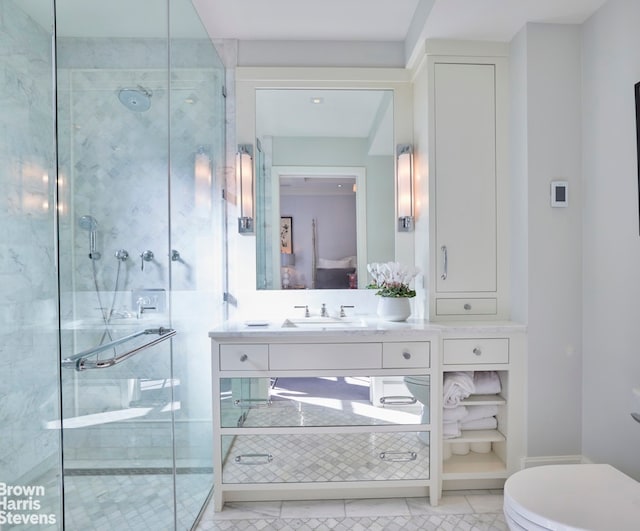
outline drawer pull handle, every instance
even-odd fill
[[[411,353],[407,352],[403,352],[402,355],[405,360],[407,360],[411,359]]]
[[[476,356],[480,356],[482,353],[481,349],[479,347],[475,347],[473,350],[473,352]]]
[[[272,454],[244,454],[236,456],[234,460],[237,464],[246,465],[254,465],[265,464],[270,463],[273,459]]]
[[[379,400],[381,404],[386,405],[408,405],[415,404],[418,400],[412,396],[386,396],[388,397],[383,396]]]
[[[242,354],[239,359],[240,359],[241,362],[243,362],[247,361],[248,357],[248,355],[246,354]]]
[[[465,303],[464,306],[464,310],[467,310],[468,311],[472,309],[472,307],[469,303]]]
[[[417,454],[414,452],[381,452],[379,456],[381,460],[389,462],[404,462],[415,461],[417,458]]]
[[[234,401],[234,406],[239,407],[256,408],[265,407],[269,407],[272,405],[272,401],[268,399],[238,399]]]

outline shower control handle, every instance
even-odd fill
[[[140,254],[141,260],[141,271],[144,271],[144,261],[149,262],[153,260],[154,258],[154,254],[151,250],[146,250]]]

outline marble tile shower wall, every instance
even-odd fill
[[[0,481],[11,484],[30,484],[41,474],[59,468],[59,431],[47,428],[47,422],[58,418],[57,355],[57,289],[55,267],[53,196],[55,168],[51,46],[51,33],[37,25],[13,1],[0,2],[0,128],[1,132],[0,151],[0,228],[0,398],[0,424],[3,434],[0,438]],[[48,489],[43,505],[55,507],[58,494],[55,486]]]
[[[172,41],[172,69],[168,80],[166,41],[138,39],[61,39],[58,44],[58,85],[60,130],[67,133],[59,139],[59,163],[67,185],[62,190],[60,253],[61,271],[62,323],[101,317],[100,306],[111,308],[119,315],[135,314],[132,289],[165,289],[171,309],[171,325],[180,332],[174,340],[174,375],[182,382],[180,408],[176,418],[190,420],[188,429],[176,425],[176,437],[187,455],[210,453],[204,441],[210,441],[210,401],[205,399],[209,388],[203,375],[210,374],[207,332],[222,312],[221,285],[223,264],[220,258],[222,223],[219,188],[224,169],[224,110],[220,95],[225,73],[211,61],[211,43],[196,41]],[[82,452],[87,442],[101,440],[100,447],[116,456],[121,448],[131,445],[131,430],[136,430],[136,448],[148,448],[147,458],[171,455],[165,420],[157,419],[139,432],[139,424],[129,423],[118,430],[99,426],[71,431],[65,442],[65,457],[74,461],[92,456]],[[118,406],[123,396],[116,385],[101,384],[85,376],[80,398],[84,413]],[[150,110],[135,113],[122,105],[117,97],[119,89],[142,87],[152,93]],[[171,373],[168,353],[158,350],[158,358],[165,360],[151,375],[148,367],[138,367],[134,358],[126,363],[128,376],[165,378]],[[88,256],[89,234],[78,227],[79,217],[91,214],[97,221],[97,248],[103,257],[92,263]],[[211,158],[212,182],[198,185],[194,178],[195,155],[200,149]],[[99,326],[93,334],[73,335],[67,346],[74,353],[95,344],[102,332]],[[138,327],[169,324],[169,314],[148,314]],[[67,399],[64,403],[66,417],[76,415],[78,403]],[[141,267],[140,252],[151,249],[155,258]],[[118,249],[127,249],[130,259],[121,263],[113,256]],[[110,404],[99,403],[106,398],[94,390],[109,387]],[[180,253],[180,260],[170,261],[169,245]],[[125,375],[110,370],[110,379],[127,381]],[[220,300],[220,305],[211,304],[215,297]]]

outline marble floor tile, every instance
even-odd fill
[[[283,518],[304,518],[327,517],[342,517],[346,516],[344,500],[306,500],[304,501],[294,500],[292,501],[283,501],[280,516]]]
[[[380,516],[410,516],[410,511],[407,502],[405,498],[388,498],[384,499],[377,499],[345,500],[346,517],[360,517],[373,515]]]
[[[474,512],[471,506],[465,496],[457,496],[446,495],[441,498],[439,503],[436,507],[431,505],[428,498],[408,498],[406,499],[411,515],[432,514],[456,514],[460,515],[465,514],[470,514]]]
[[[503,508],[503,495],[493,495],[489,494],[487,495],[468,495],[466,498],[472,508],[474,513],[495,513],[502,512]]]
[[[283,502],[279,501],[259,501],[255,502],[225,502],[223,510],[218,512],[208,511],[205,513],[206,517],[216,520],[249,519],[279,518],[281,514],[281,510]]]

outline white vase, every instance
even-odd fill
[[[389,321],[393,321],[397,322],[404,321],[411,315],[410,299],[406,297],[385,297],[381,296],[378,303],[377,314],[380,318]]]

